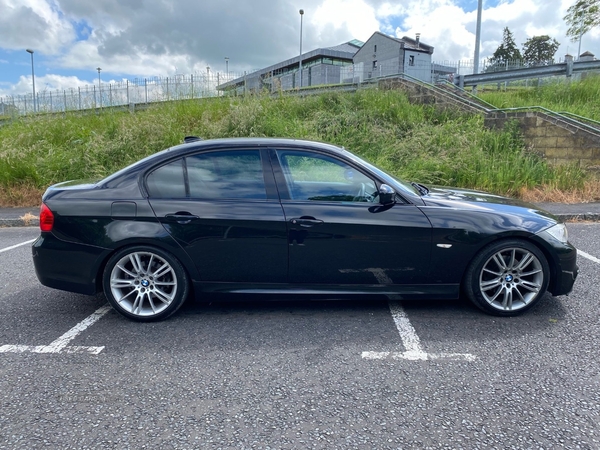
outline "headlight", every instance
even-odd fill
[[[555,239],[562,243],[568,243],[568,233],[567,228],[565,224],[560,223],[553,226],[538,234],[547,233]]]

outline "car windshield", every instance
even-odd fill
[[[380,178],[384,180],[386,184],[388,184],[392,187],[399,193],[403,192],[412,195],[416,195],[420,196],[420,192],[415,188],[408,183],[390,175],[363,159],[352,153],[351,153],[344,149],[342,150],[345,154],[352,159],[368,168]]]

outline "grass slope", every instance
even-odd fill
[[[152,153],[181,142],[185,135],[198,135],[206,138],[260,136],[297,138],[325,141],[343,146],[400,177],[429,184],[454,185],[516,196],[526,196],[526,192],[577,192],[585,188],[586,174],[574,166],[550,167],[543,159],[527,152],[515,128],[496,133],[484,128],[480,117],[437,111],[431,107],[410,105],[402,92],[366,89],[355,93],[330,93],[302,98],[293,96],[252,96],[244,98],[220,98],[161,104],[136,113],[105,111],[100,114],[33,117],[20,119],[0,128],[0,206],[25,206],[39,204],[41,192],[50,184],[71,179],[100,178]]]

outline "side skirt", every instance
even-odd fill
[[[203,293],[253,294],[297,295],[396,295],[398,300],[407,300],[423,298],[442,299],[458,299],[460,291],[460,284],[412,285],[311,285],[279,284],[240,284],[236,283],[196,282],[193,287],[198,297]]]

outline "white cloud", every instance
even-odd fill
[[[44,0],[0,0],[0,41],[5,49],[21,50],[26,48],[30,48],[52,54],[59,52],[61,48],[69,44],[76,36],[70,23],[61,16],[52,3]]]
[[[229,57],[229,70],[233,73],[264,67],[295,56],[298,52],[300,19],[298,8],[304,8],[303,50],[336,45],[354,38],[365,41],[377,30],[400,37],[420,34],[424,43],[434,46],[434,60],[456,61],[473,58],[476,20],[476,0],[304,0],[300,3],[294,0],[163,0],[159,2],[148,0],[0,0],[0,49],[3,74],[11,67],[17,81],[9,91],[29,93],[24,67],[27,62],[22,55],[13,58],[11,52],[32,48],[36,51],[36,75],[40,66],[40,75],[59,73],[63,75],[45,82],[49,85],[63,86],[60,80],[71,81],[76,85],[89,82],[68,76],[71,71],[88,71],[92,74],[96,67],[102,67],[103,72],[128,78],[172,75],[176,73],[205,73],[207,65],[214,71],[225,72],[225,56]],[[501,0],[492,6],[484,3],[480,57],[490,56],[501,42],[503,27],[509,27],[519,47],[533,35],[548,34],[562,44],[556,56],[561,57],[568,51],[575,55],[577,43],[572,43],[565,35],[567,27],[562,18],[574,0]],[[583,37],[582,48],[600,56],[600,29],[594,29]]]
[[[376,12],[374,8],[362,0],[324,0],[321,5],[317,7],[316,11],[311,15],[310,20],[318,31],[319,36],[323,42],[322,46],[332,46],[354,38],[366,41],[374,32],[379,30],[379,23],[376,16]],[[340,42],[332,42],[326,43],[325,39],[327,39],[332,29],[337,31],[342,30],[346,31],[344,37],[340,36]]]

